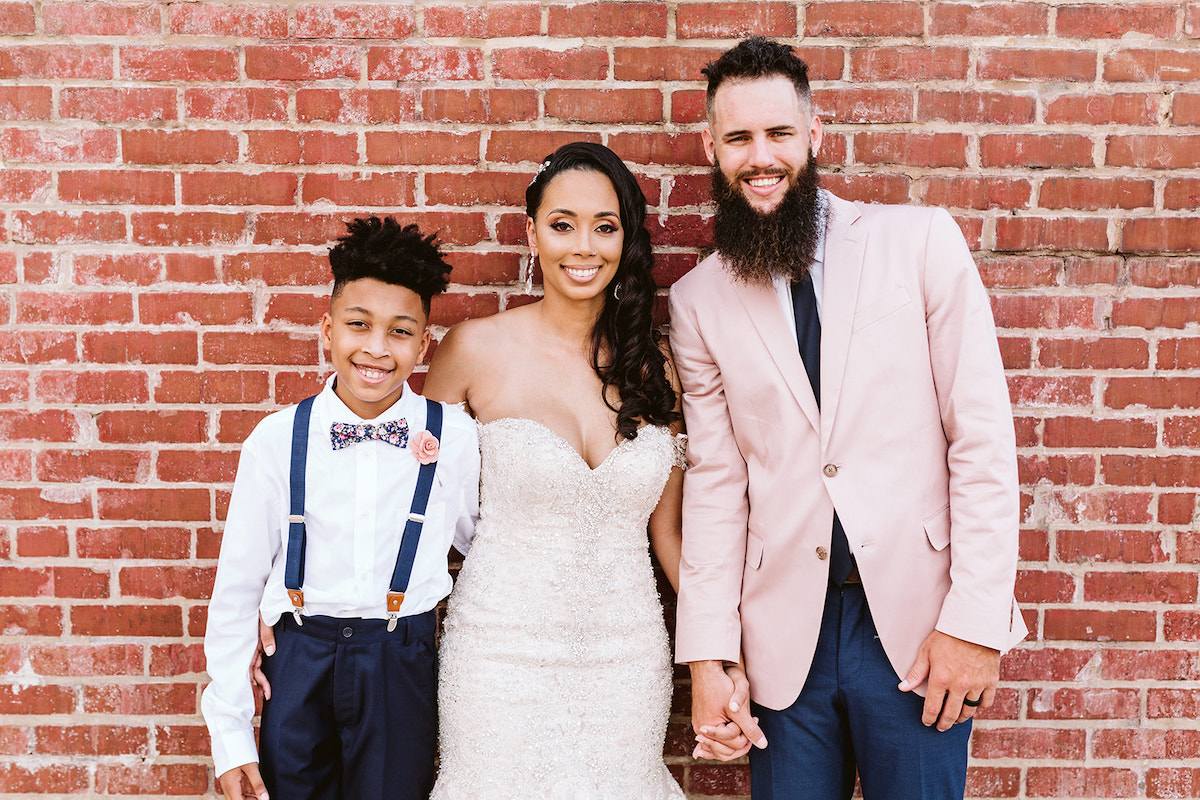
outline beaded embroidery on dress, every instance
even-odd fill
[[[481,426],[481,514],[471,548],[450,599],[441,645],[439,685],[440,775],[430,800],[673,800],[685,797],[663,763],[662,752],[672,691],[671,658],[650,559],[646,526],[673,466],[684,465],[683,440],[666,428],[644,426],[633,440],[624,440],[593,470],[563,438],[531,419],[504,418]]]

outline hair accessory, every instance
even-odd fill
[[[540,164],[530,185],[537,182],[540,177],[550,164],[551,159],[549,157]]]

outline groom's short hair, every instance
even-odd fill
[[[706,95],[706,111],[711,121],[715,93],[722,83],[729,81],[749,80],[780,75],[790,80],[794,86],[806,109],[811,110],[811,96],[807,64],[795,54],[790,46],[758,36],[745,39],[700,70],[708,79]]]

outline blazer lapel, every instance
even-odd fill
[[[815,398],[796,345],[794,333],[788,329],[788,321],[785,317],[773,285],[769,284],[749,284],[731,279],[730,284],[745,308],[752,323],[786,383],[815,430],[820,432],[820,415]],[[822,381],[825,374],[823,366]]]
[[[865,251],[864,230],[853,225],[860,215],[855,205],[830,194],[829,219],[827,228],[824,263],[824,282],[822,294],[821,382],[822,390],[822,406],[825,422],[822,438],[823,442],[827,441],[836,413],[844,376]]]

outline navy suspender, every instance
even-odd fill
[[[309,425],[314,397],[309,397],[297,405],[293,429],[290,466],[290,493],[289,524],[284,583],[293,606],[293,614],[298,624],[302,624],[301,613],[304,606],[303,582],[304,576],[306,531],[304,521],[305,479]],[[399,611],[410,579],[437,465],[436,461],[420,466],[413,498],[387,595],[388,631],[394,630]],[[434,438],[440,440],[442,423],[442,405],[426,398],[427,408],[426,428]]]

